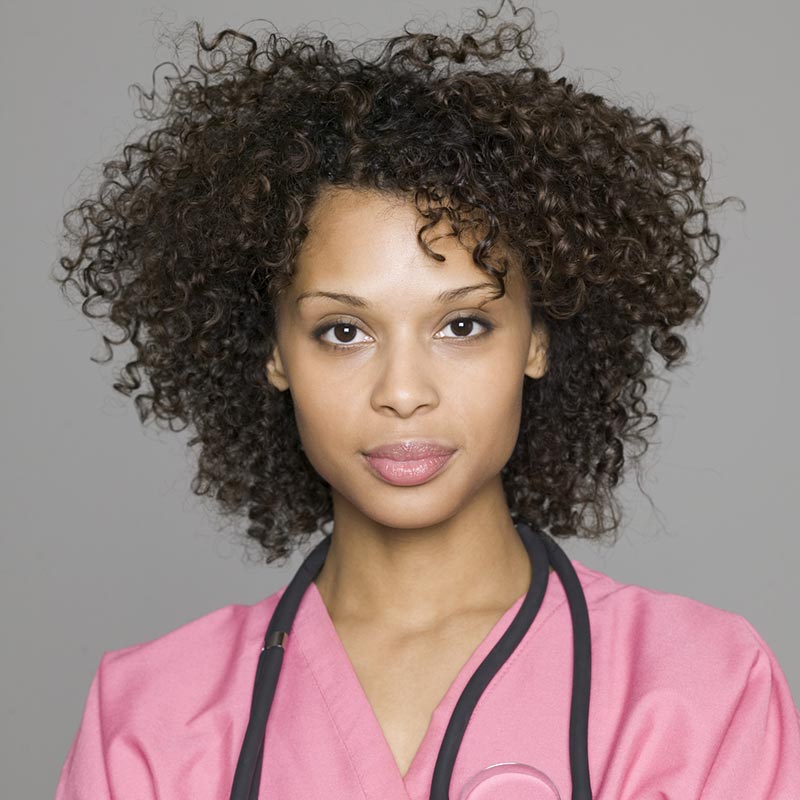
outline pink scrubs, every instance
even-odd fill
[[[595,800],[800,800],[800,718],[784,674],[767,644],[743,617],[684,597],[626,585],[572,560],[586,595],[592,634],[592,688],[589,722],[589,764]],[[81,724],[67,756],[56,792],[56,800],[219,800],[228,796],[249,713],[254,673],[266,626],[283,588],[253,606],[228,605],[150,642],[104,653],[90,687]],[[524,597],[517,599],[468,659],[433,713],[426,734],[405,776],[401,774],[314,583],[303,598],[289,639],[266,734],[260,796],[266,800],[428,800],[433,769],[444,731],[459,695],[473,672],[509,625]],[[572,625],[564,590],[556,573],[551,573],[544,601],[529,632],[485,690],[471,718],[455,764],[450,790],[451,800],[518,800],[570,800],[568,737],[572,667]],[[493,767],[508,761],[524,766]]]

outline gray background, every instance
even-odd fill
[[[50,797],[79,721],[89,684],[102,652],[153,638],[225,604],[255,602],[287,582],[302,554],[282,569],[246,563],[233,537],[216,532],[208,512],[189,490],[193,457],[184,448],[186,437],[141,428],[132,405],[110,388],[122,355],[100,367],[88,358],[102,353],[98,336],[86,320],[64,303],[48,276],[56,256],[61,215],[93,168],[107,157],[135,124],[133,81],[149,88],[153,66],[173,56],[159,36],[160,22],[179,26],[196,16],[210,32],[265,16],[285,31],[303,23],[352,40],[399,32],[404,20],[431,17],[439,23],[475,20],[474,7],[447,0],[418,3],[314,2],[178,1],[169,4],[76,0],[70,3],[4,4],[1,55],[4,104],[2,215],[5,288],[0,294],[2,333],[2,555],[0,562],[2,673],[0,769],[6,797]],[[786,2],[611,0],[601,3],[549,1],[535,4],[546,65],[566,54],[559,75],[582,75],[585,88],[691,124],[712,156],[711,188],[716,198],[739,194],[749,206],[744,213],[729,205],[713,219],[723,239],[705,323],[688,334],[692,357],[665,392],[658,441],[646,458],[644,487],[657,507],[655,512],[630,475],[620,492],[627,511],[624,536],[612,552],[568,543],[569,554],[619,580],[686,595],[747,617],[775,652],[795,695],[800,701],[800,647],[796,632],[798,547],[793,503],[798,491],[797,263],[798,177],[795,37],[799,25],[797,6]]]

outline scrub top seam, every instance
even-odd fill
[[[311,665],[308,657],[302,645],[301,638],[295,640],[298,649],[302,656],[322,699],[334,729],[344,748],[347,753],[354,774],[356,775],[364,800],[368,800],[368,796],[358,768],[357,762],[354,758],[352,753],[336,721],[324,692],[318,681],[315,673]]]
[[[106,727],[103,721],[103,713],[101,704],[104,692],[105,676],[105,671],[109,653],[104,651],[101,656],[97,671],[96,682],[97,680],[97,707],[96,711],[97,723],[97,728],[104,756],[102,760],[102,772],[104,783],[110,797],[111,795],[111,780],[105,755],[109,750],[109,745],[106,734]]]
[[[743,699],[747,692],[749,679],[755,666],[755,661],[749,668],[747,677],[738,694],[733,708],[728,715],[723,732],[716,744],[714,751],[709,760],[707,769],[703,777],[703,782],[700,788],[700,792],[698,796],[702,797],[721,751],[728,739],[731,727],[738,712],[741,706]]]

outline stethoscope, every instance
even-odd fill
[[[569,734],[569,753],[573,800],[592,800],[588,760],[588,726],[591,662],[591,645],[588,611],[580,581],[567,555],[552,537],[520,520],[515,523],[533,565],[531,585],[514,619],[469,680],[457,702],[443,738],[433,772],[430,800],[447,800],[451,777],[458,751],[471,715],[483,691],[523,638],[533,622],[545,596],[551,564],[561,580],[567,598],[573,627],[573,674]],[[267,629],[256,672],[249,720],[234,776],[230,800],[256,800],[259,794],[266,726],[283,660],[284,646],[303,595],[322,567],[331,543],[331,535],[326,535],[305,559],[279,599]],[[549,784],[549,797],[559,798],[557,791],[547,777],[533,768],[516,762],[507,762],[489,767],[473,779],[472,784],[502,780],[504,770],[527,776],[540,787]],[[478,798],[480,791],[460,797]]]

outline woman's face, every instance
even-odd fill
[[[308,460],[331,487],[335,514],[359,512],[382,525],[399,528],[425,527],[458,512],[482,491],[502,491],[499,473],[513,452],[519,429],[524,374],[539,379],[546,369],[546,332],[532,328],[522,276],[509,269],[504,298],[495,300],[496,282],[473,262],[469,251],[452,236],[435,239],[451,231],[444,220],[425,234],[431,249],[447,257],[441,263],[426,255],[415,236],[422,223],[413,204],[367,190],[326,189],[309,219],[309,232],[298,260],[294,283],[278,303],[277,343],[266,367],[269,380],[276,388],[291,392],[299,434]],[[363,453],[383,444],[412,440],[434,440],[456,451],[438,473],[417,485],[395,485],[374,473]],[[440,293],[480,284],[484,287],[441,302]],[[361,301],[334,299],[317,292],[347,294]]]

